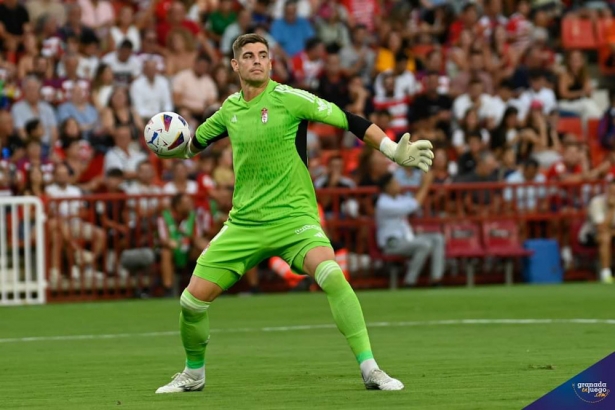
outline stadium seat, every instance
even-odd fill
[[[370,232],[368,236],[368,243],[369,255],[373,262],[374,261],[379,260],[389,265],[390,280],[389,285],[391,290],[397,289],[400,271],[405,266],[407,258],[403,256],[384,254],[380,249],[377,243],[376,236],[376,226],[374,222],[370,226]]]
[[[437,223],[426,223],[419,220],[411,221],[411,225],[415,233],[415,234],[432,233],[442,233],[442,228],[441,224]]]
[[[517,223],[512,220],[499,220],[497,221],[487,221],[483,222],[483,240],[487,254],[495,257],[506,258],[505,273],[505,281],[507,285],[513,284],[513,259],[530,256],[533,252],[522,247],[519,237],[519,229]]]
[[[486,257],[486,253],[480,241],[480,232],[479,228],[476,224],[467,222],[453,222],[444,225],[444,230],[446,245],[446,256],[450,258],[457,258],[466,262],[470,259]],[[467,286],[470,287],[474,285],[474,266],[470,263],[466,263],[466,268]]]
[[[582,121],[580,117],[563,117],[558,120],[557,131],[561,133],[569,133],[575,135],[579,141],[584,140],[584,135],[583,130]]]
[[[601,18],[596,21],[596,40],[599,46],[603,46],[607,44],[608,39],[609,31],[612,30],[613,19],[607,18]]]
[[[566,49],[582,49],[586,50],[591,49],[596,49],[598,46],[594,26],[591,20],[572,17],[563,18],[561,25],[562,39],[562,46]]]

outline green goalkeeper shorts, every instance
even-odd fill
[[[316,247],[326,246],[331,247],[330,241],[322,230],[318,220],[305,215],[306,217],[290,218],[274,223],[268,223],[260,226],[242,225],[227,221],[220,231],[210,242],[198,259],[194,275],[219,285],[222,289],[227,290],[239,280],[246,271],[258,264],[263,260],[273,256],[278,256],[285,260],[295,272],[303,272],[303,261],[308,251]]]

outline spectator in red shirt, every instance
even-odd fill
[[[393,73],[381,73],[382,79],[383,95],[378,95],[374,97],[373,103],[375,110],[387,110],[392,115],[391,130],[397,135],[406,132],[408,129],[408,118],[410,98],[407,94],[396,94],[395,89],[395,78]]]
[[[294,77],[295,87],[307,90],[314,91],[318,86],[318,78],[322,73],[324,66],[324,58],[326,51],[323,42],[317,38],[313,38],[306,41],[305,50],[294,56],[291,61]]]
[[[505,27],[508,21],[502,14],[502,0],[484,0],[483,3],[485,13],[479,20],[478,25],[480,30],[485,38],[490,38],[497,27]]]
[[[468,29],[475,33],[479,16],[476,4],[472,3],[467,3],[463,8],[458,20],[451,24],[449,31],[449,38],[448,40],[449,44],[457,44],[463,30]]]

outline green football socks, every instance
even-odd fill
[[[207,344],[209,340],[209,319],[207,311],[211,302],[205,302],[197,299],[186,289],[182,294],[180,300],[181,309],[180,318],[180,332],[182,341],[186,354],[186,368],[191,369],[199,369],[204,367],[205,361],[205,352]]]
[[[369,338],[360,304],[355,292],[345,278],[341,269],[335,261],[324,261],[317,267],[315,277],[316,281],[326,294],[328,299],[334,320],[341,333],[346,337],[347,341],[359,364],[365,361],[373,358]]]

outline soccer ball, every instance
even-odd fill
[[[145,127],[144,136],[147,147],[160,158],[171,158],[178,157],[180,153],[184,151],[185,145],[190,141],[191,132],[188,123],[183,117],[176,113],[172,112],[161,112],[152,117]]]

